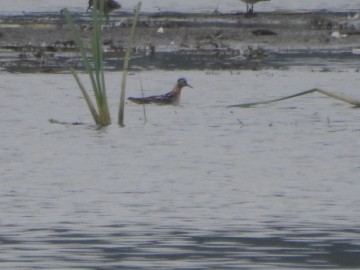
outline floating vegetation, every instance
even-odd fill
[[[300,96],[317,92],[328,96],[345,102],[350,104],[357,108],[360,108],[360,101],[341,95],[324,90],[316,88],[308,90],[292,95],[280,98],[264,101],[255,102],[232,105],[228,106],[228,108],[238,107],[245,108],[253,107],[259,105],[267,104],[276,102]]]
[[[47,121],[50,121],[48,122],[52,124],[67,125],[82,125],[85,123],[79,122],[73,122],[69,123],[71,122],[60,121],[52,118]]]

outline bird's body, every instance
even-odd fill
[[[245,3],[246,3],[247,10],[247,14],[253,14],[254,12],[254,4],[259,3],[257,2],[267,1],[271,1],[269,0],[240,0]],[[251,4],[251,8],[250,6]]]
[[[104,1],[104,13],[107,14],[113,11],[113,10],[120,9],[121,7],[121,5],[114,0],[103,0]],[[89,0],[88,2],[88,6],[87,11],[90,9],[92,9],[94,4],[94,0]],[[96,2],[96,7],[97,9],[101,9],[101,0],[95,0]]]
[[[177,82],[172,91],[162,95],[156,95],[147,97],[143,97],[139,98],[129,97],[128,100],[138,104],[148,104],[152,103],[162,105],[175,105],[175,106],[179,105],[180,101],[180,97],[182,88],[186,86],[193,88],[192,86],[188,84],[186,80],[184,78],[180,78]]]

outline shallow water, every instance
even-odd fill
[[[180,1],[174,0],[148,0],[142,2],[142,12],[170,11],[189,12],[212,12],[217,8],[221,13],[246,11],[246,5],[238,0],[229,0],[225,1],[215,0],[199,0],[195,1],[189,0],[184,0]],[[271,0],[271,3],[257,3],[254,10],[261,11],[311,11],[316,10],[339,11],[347,11],[358,12],[360,9],[360,5],[358,1],[350,0],[304,0],[300,1],[278,0]],[[13,0],[11,1],[4,1],[1,5],[1,13],[44,12],[55,12],[64,8],[68,8],[74,11],[80,12],[86,9],[87,0],[65,0],[59,1],[37,0]],[[135,4],[133,0],[121,0],[122,8],[123,11],[132,11]]]
[[[360,111],[340,101],[316,94],[248,109],[226,108],[230,104],[270,99],[317,87],[358,98],[360,82],[359,73],[352,69],[335,72],[310,71],[304,68],[285,71],[202,72],[198,71],[148,71],[128,76],[128,96],[141,95],[140,79],[147,94],[154,94],[168,90],[178,77],[185,76],[195,88],[183,90],[181,107],[146,106],[147,123],[144,124],[143,107],[131,104],[126,105],[126,128],[118,128],[116,124],[100,130],[92,125],[90,115],[70,74],[18,74],[0,73],[1,130],[0,135],[0,208],[0,264],[3,269],[292,269],[343,269],[360,267],[360,200],[358,195],[360,188]],[[115,117],[121,75],[117,73],[107,73],[111,110]],[[50,117],[62,121],[87,123],[79,126],[49,124]]]

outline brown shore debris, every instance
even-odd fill
[[[360,29],[360,20],[351,20],[353,14],[343,13],[274,13],[260,13],[259,16],[249,18],[241,14],[197,14],[165,13],[141,14],[136,34],[132,60],[133,68],[147,69],[152,68],[239,69],[254,69],[281,66],[284,58],[288,64],[290,59],[303,60],[309,56],[323,57],[328,54],[334,57],[338,54],[343,58],[359,59]],[[78,54],[68,26],[60,13],[39,13],[19,16],[0,16],[0,67],[10,71],[26,72],[41,71],[49,72],[66,71],[70,67],[82,69],[78,59]],[[122,69],[122,58],[127,45],[127,38],[130,31],[132,14],[117,12],[112,15],[108,23],[103,25],[103,41],[105,52],[106,67],[112,70]],[[73,14],[81,32],[82,37],[89,48],[91,29],[91,16],[85,13]]]

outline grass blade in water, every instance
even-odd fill
[[[124,126],[124,115],[125,99],[126,81],[126,77],[130,55],[131,50],[133,43],[136,27],[141,7],[141,2],[139,2],[134,11],[134,17],[128,44],[124,61],[123,75],[122,80],[121,90],[120,97],[119,108],[118,119],[118,123],[120,126]]]
[[[328,96],[345,102],[355,106],[356,107],[360,107],[360,101],[344,96],[338,94],[332,93],[328,91],[316,88],[312,89],[295,94],[288,96],[280,98],[269,100],[256,102],[248,103],[238,104],[227,106],[229,108],[239,107],[242,108],[247,108],[259,105],[262,105],[276,102],[300,96],[317,92]]]
[[[64,15],[68,25],[69,25],[73,35],[76,44],[79,50],[84,66],[84,67],[90,78],[92,85],[94,91],[97,91],[95,80],[94,76],[93,75],[91,67],[90,62],[86,54],[86,51],[84,47],[83,43],[81,39],[80,33],[77,29],[73,20],[68,10],[66,8],[63,12]]]
[[[99,114],[97,112],[88,94],[87,93],[85,88],[81,82],[75,70],[71,69],[71,71],[81,91],[88,106],[93,117],[95,121],[95,123],[99,125],[101,123]]]
[[[112,124],[107,101],[103,64],[103,55],[102,50],[101,31],[102,17],[101,12],[95,9],[92,14],[93,22],[93,31],[91,41],[91,46],[94,64],[94,69],[92,69],[88,58],[80,35],[68,10],[64,10],[64,14],[67,22],[71,29],[77,46],[78,46],[83,63],[87,73],[88,73],[96,100],[98,110],[97,112],[91,101],[91,100],[79,78],[73,70],[72,72],[74,76],[91,112],[95,122],[100,125],[104,126]]]
[[[110,115],[107,101],[106,88],[104,74],[103,58],[102,39],[101,35],[102,15],[98,10],[93,10],[93,31],[91,39],[93,59],[94,63],[95,82],[97,86],[96,101],[97,99],[99,113],[101,120],[104,125],[108,125],[111,124],[111,119]]]

